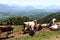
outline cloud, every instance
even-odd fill
[[[15,4],[23,6],[29,6],[27,5],[36,6],[43,6],[56,5],[60,5],[60,0],[0,0],[0,4]]]

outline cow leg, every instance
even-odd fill
[[[6,38],[8,38],[8,32],[5,32]]]
[[[26,34],[27,32],[27,27],[25,27],[24,31],[23,29],[23,34]]]
[[[25,29],[26,25],[27,24],[23,24],[23,28]]]
[[[22,30],[24,35],[26,32],[26,28],[27,30],[26,25],[27,24],[23,24],[23,29]]]
[[[2,32],[1,37],[2,38],[8,38],[8,33],[6,32]]]

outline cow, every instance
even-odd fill
[[[42,26],[40,27],[45,28],[49,28],[49,23],[45,23],[40,25]]]
[[[33,20],[35,21],[25,22],[24,21],[23,27],[24,25],[23,29],[24,28],[23,30],[25,34],[26,30],[28,30],[29,34],[32,35],[34,34],[34,30],[39,30],[40,28],[40,24],[37,23],[37,20]],[[31,34],[31,33],[32,33],[33,34]]]
[[[53,18],[51,22],[50,23],[50,28],[49,26],[50,30],[54,30],[55,31],[59,29],[59,23],[58,23],[56,18]]]
[[[7,38],[9,34],[13,33],[13,30],[14,28],[10,26],[5,25],[4,27],[4,25],[0,25],[0,34],[5,32],[7,35],[6,36]]]

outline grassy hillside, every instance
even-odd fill
[[[55,40],[53,39],[58,40],[60,39],[60,31],[46,31],[48,30],[44,31],[46,30],[42,31],[36,32],[34,36],[32,37],[26,34],[22,35],[24,34],[20,34],[20,32],[22,28],[22,26],[14,26],[14,35],[15,33],[14,38],[9,38],[6,40]]]
[[[44,17],[44,18],[38,20],[40,24],[41,23],[46,23],[50,22],[53,18],[56,18],[59,22],[60,20],[60,12],[55,12],[57,13],[54,13]]]

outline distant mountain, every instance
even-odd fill
[[[11,14],[16,15],[23,15],[24,13],[24,12],[36,9],[31,6],[22,7],[18,5],[12,5],[4,4],[0,4],[0,15],[1,13],[1,12],[6,13],[7,13],[8,16],[8,14],[11,15],[9,14],[13,15]],[[3,13],[2,15],[4,15]]]
[[[38,19],[42,18],[47,15],[53,13],[60,11],[60,10],[49,10],[48,8],[46,9],[37,9],[32,6],[26,6],[22,7],[24,6],[14,5],[2,4],[0,4],[0,19],[3,19],[1,18],[5,19],[6,17],[17,16],[26,16],[34,20],[34,19]]]
[[[56,5],[51,5],[44,8],[47,8],[45,9],[55,10],[58,9],[56,10],[60,10],[60,6]]]
[[[44,9],[49,11],[52,12],[60,12],[60,6],[56,5],[51,5],[44,8]]]
[[[12,12],[17,11],[21,11],[32,10],[35,8],[31,6],[28,6],[24,7],[17,5],[12,5],[4,4],[0,4],[0,11],[6,11],[10,12],[14,11]]]
[[[34,20],[35,19],[40,19],[47,15],[52,14],[52,12],[48,12],[45,10],[39,9],[37,9],[35,10],[30,11],[24,13],[27,14],[23,16],[26,16]]]
[[[6,4],[0,4],[0,11],[3,12],[10,12],[15,11],[13,8]]]

